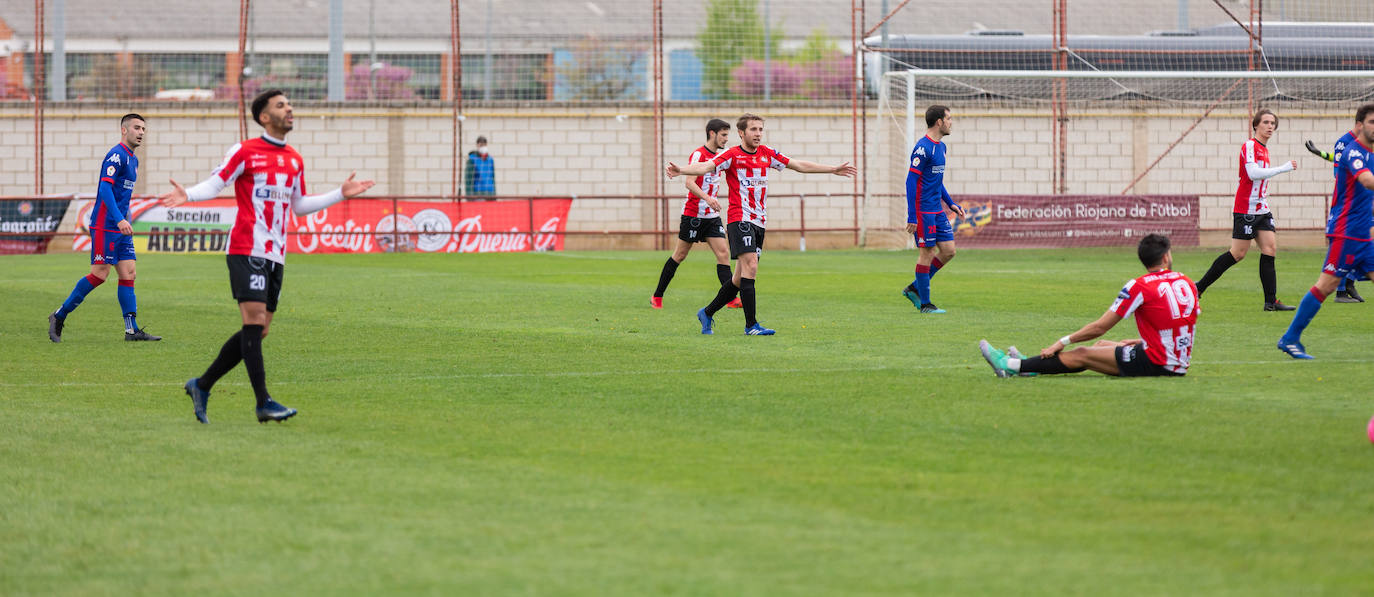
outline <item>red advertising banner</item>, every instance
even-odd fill
[[[462,203],[372,199],[353,199],[305,216],[293,216],[288,226],[288,251],[293,253],[382,252],[410,251],[459,253],[488,252],[555,251],[563,249],[567,217],[572,199],[547,199],[490,201]]]
[[[571,199],[545,199],[468,202],[372,199],[359,198],[341,202],[329,208],[302,217],[293,214],[288,225],[288,253],[391,252],[506,252],[562,250]],[[138,252],[224,252],[227,235],[238,212],[233,198],[189,203],[176,208],[165,208],[150,198],[131,203],[131,222],[136,232],[135,247]],[[80,235],[73,242],[74,251],[88,250],[91,242],[85,227],[93,201],[80,206],[73,226]]]
[[[991,195],[961,195],[957,198],[968,216],[954,220],[956,243],[967,247],[1046,248],[1097,246],[1134,246],[1145,234],[1158,233],[1170,237],[1173,246],[1195,246],[1199,243],[1198,197],[1186,195],[1063,195],[1041,196]]]

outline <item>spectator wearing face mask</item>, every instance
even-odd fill
[[[476,148],[468,154],[464,177],[464,189],[465,195],[474,196],[492,196],[496,195],[494,173],[494,161],[488,152],[487,139],[483,136],[479,136],[476,140]]]

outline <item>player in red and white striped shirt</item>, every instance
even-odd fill
[[[256,414],[260,422],[285,420],[298,412],[274,401],[266,390],[261,340],[267,335],[280,294],[284,270],[288,209],[298,215],[313,213],[372,188],[373,180],[356,181],[351,173],[339,189],[320,195],[306,196],[303,158],[284,141],[294,122],[292,108],[282,90],[271,90],[261,93],[250,105],[254,120],[266,130],[260,138],[247,140],[231,147],[221,165],[205,180],[187,189],[171,180],[174,190],[159,197],[169,209],[188,202],[215,198],[227,185],[233,185],[238,209],[226,252],[232,292],[240,307],[243,327],[222,346],[219,355],[202,376],[187,381],[185,389],[192,399],[195,414],[200,423],[209,423],[206,413],[209,391],[218,379],[243,361],[257,400]]]
[[[716,256],[718,280],[723,284],[732,278],[725,231],[720,212],[721,207],[717,199],[720,177],[714,172],[709,172],[693,179],[689,178],[684,183],[688,191],[682,213],[677,246],[662,268],[658,285],[650,301],[651,308],[662,309],[662,298],[679,265],[688,255],[694,243],[705,241]],[[706,126],[707,143],[693,151],[687,163],[705,162],[712,160],[728,142],[730,125],[721,119],[711,119]],[[740,306],[737,299],[726,306],[736,308]]]
[[[1260,109],[1252,119],[1253,137],[1242,145],[1239,160],[1239,181],[1233,208],[1233,230],[1231,248],[1217,257],[1206,273],[1197,283],[1199,293],[1205,292],[1225,271],[1245,257],[1253,239],[1259,246],[1261,252],[1259,274],[1264,294],[1264,311],[1290,311],[1295,308],[1278,301],[1276,294],[1277,287],[1275,266],[1276,238],[1274,220],[1267,201],[1269,179],[1279,174],[1296,169],[1296,161],[1289,161],[1277,167],[1271,167],[1267,145],[1278,126],[1278,117],[1269,109]]]
[[[1038,357],[1014,358],[994,348],[985,340],[980,341],[980,350],[999,378],[1019,375],[1074,373],[1089,369],[1103,374],[1126,377],[1143,376],[1183,376],[1190,364],[1197,317],[1200,312],[1196,287],[1184,274],[1171,271],[1172,261],[1169,238],[1156,234],[1149,234],[1138,244],[1138,257],[1149,273],[1127,282],[1110,308],[1097,320],[1043,349]],[[1140,338],[1117,342],[1102,340],[1090,347],[1064,350],[1071,343],[1091,340],[1102,336],[1123,319],[1134,315]]]
[[[804,173],[826,173],[849,177],[855,176],[856,168],[847,162],[835,167],[791,158],[761,143],[764,126],[763,117],[746,113],[737,121],[742,143],[717,155],[710,162],[700,162],[681,167],[670,162],[665,169],[669,179],[681,175],[698,176],[713,172],[724,172],[729,190],[729,204],[727,212],[727,231],[732,257],[739,261],[732,280],[724,282],[716,298],[697,313],[703,334],[713,334],[713,315],[738,295],[741,300],[745,316],[745,334],[750,335],[773,335],[776,331],[760,326],[756,319],[754,282],[757,275],[758,259],[762,249],[766,222],[767,173],[769,169],[780,170],[785,168]]]

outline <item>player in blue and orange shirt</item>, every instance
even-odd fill
[[[948,107],[933,104],[926,112],[927,134],[916,143],[912,153],[906,184],[908,213],[905,230],[914,235],[919,252],[914,281],[902,290],[902,294],[924,313],[938,314],[946,311],[935,306],[930,297],[930,280],[956,253],[952,227],[945,210],[945,206],[961,217],[965,215],[963,208],[953,201],[942,183],[946,165],[943,137],[951,134],[953,118]]]
[[[125,324],[125,341],[156,341],[162,338],[148,334],[136,324],[137,305],[134,284],[136,275],[135,256],[132,238],[133,230],[127,218],[130,207],[130,201],[137,177],[138,160],[134,152],[141,144],[146,131],[146,120],[138,114],[130,113],[120,119],[121,142],[107,152],[101,164],[96,202],[88,227],[91,237],[91,273],[80,279],[66,301],[49,318],[49,333],[51,341],[60,343],[66,317],[83,302],[84,297],[108,278],[110,265],[114,265],[119,279],[117,294]]]
[[[1374,246],[1371,242],[1370,232],[1374,219],[1374,176],[1370,168],[1370,161],[1374,159],[1374,103],[1363,105],[1357,110],[1353,141],[1335,158],[1336,176],[1326,234],[1330,243],[1325,263],[1316,283],[1302,300],[1287,331],[1278,342],[1278,349],[1297,359],[1312,359],[1301,342],[1301,334],[1320,308],[1326,297],[1336,289],[1341,278],[1353,272],[1374,279]]]

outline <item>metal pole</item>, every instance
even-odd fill
[[[368,67],[369,77],[369,88],[368,99],[376,99],[376,72],[378,65],[376,50],[375,19],[375,14],[376,0],[370,0],[369,5],[369,63]]]
[[[246,108],[244,94],[244,78],[250,75],[251,71],[246,62],[245,49],[248,35],[250,8],[250,0],[241,0],[240,11],[240,23],[237,55],[240,72],[238,78],[237,108],[239,124],[239,139],[247,139]]]
[[[802,253],[806,251],[806,243],[805,234],[806,230],[805,209],[805,200],[806,196],[803,192],[799,197],[800,228],[799,233],[799,249]]]
[[[880,29],[881,41],[881,47],[885,50],[890,50],[889,37],[889,30],[887,22],[888,19],[884,19]],[[886,73],[890,65],[888,52],[885,51],[880,53],[879,68],[878,73]],[[888,0],[882,0],[881,5],[881,13],[884,15],[889,15]],[[879,80],[882,80],[881,75]]]
[[[770,12],[770,0],[764,0],[764,16],[763,21],[764,33],[764,85],[763,98],[766,102],[771,99],[771,27],[769,26]]]
[[[329,10],[329,48],[327,74],[327,96],[329,101],[338,102],[345,101],[343,54],[343,0],[331,0]]]
[[[45,9],[43,0],[35,0],[35,30],[33,54],[34,74],[33,80],[34,114],[35,135],[34,140],[34,168],[35,180],[34,195],[43,195],[43,175],[44,169],[43,146],[43,116],[45,88],[44,67],[44,23]]]
[[[63,101],[67,99],[66,82],[65,37],[65,0],[55,0],[53,4],[53,43],[51,88],[50,101]]]
[[[492,42],[492,0],[487,0],[486,7],[485,38],[484,71],[484,82],[483,101],[489,101],[492,99],[491,95],[493,84],[493,65]]]

